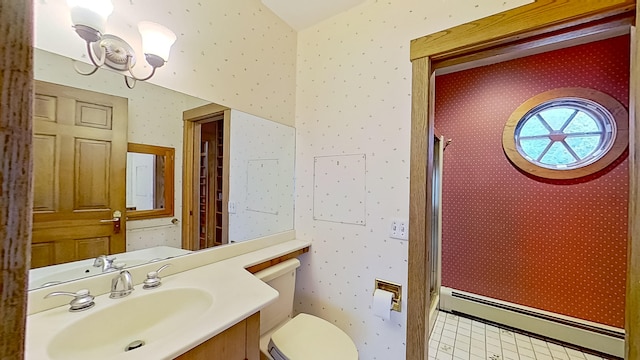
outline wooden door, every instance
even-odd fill
[[[114,215],[124,214],[125,204],[127,136],[127,99],[43,82],[36,82],[33,113],[34,175],[33,228],[31,268],[90,258],[125,251],[125,221],[113,222]]]

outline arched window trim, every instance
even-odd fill
[[[628,111],[622,104],[612,97],[597,90],[582,88],[559,88],[536,95],[523,103],[510,116],[504,128],[503,135],[503,148],[510,161],[520,169],[535,176],[552,179],[570,179],[583,177],[598,172],[612,163],[624,152],[628,144]],[[538,165],[523,156],[518,150],[516,142],[516,132],[521,121],[533,110],[546,103],[564,99],[570,99],[577,100],[584,99],[600,105],[610,113],[616,129],[611,146],[607,146],[606,154],[594,161],[588,161],[582,166],[570,169],[555,169]]]

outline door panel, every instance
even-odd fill
[[[57,103],[55,97],[38,94],[34,98],[34,117],[38,120],[43,121],[47,121],[56,122],[56,107]]]
[[[95,257],[99,255],[125,252],[125,221],[120,222],[119,230],[111,221],[116,211],[124,212],[125,206],[125,196],[127,136],[127,99],[82,90],[43,82],[36,82],[34,124],[34,198],[32,254],[32,267],[37,267]]]
[[[55,262],[55,244],[52,242],[49,243],[35,244],[32,245],[32,252],[31,267],[36,268],[46,266]]]
[[[111,160],[110,156],[111,152],[111,143],[106,141],[97,141],[85,139],[76,139],[74,158],[75,160],[74,182],[75,196],[74,210],[99,210],[109,209],[109,198],[110,168]]]
[[[57,156],[56,136],[39,134],[33,136],[34,158],[34,180],[33,184],[34,188],[34,201],[33,212],[54,212],[57,208],[57,163],[58,165]]]
[[[112,107],[82,102],[76,102],[76,125],[105,129],[112,129]]]

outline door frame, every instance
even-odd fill
[[[223,185],[222,189],[223,195],[222,223],[223,229],[223,243],[228,243],[229,215],[227,206],[229,194],[230,142],[230,108],[213,103],[185,111],[183,115],[184,124],[183,145],[182,221],[182,248],[189,250],[199,250],[198,243],[198,223],[196,215],[198,210],[199,196],[199,178],[194,175],[199,162],[201,133],[201,125],[211,121],[224,121],[223,148]],[[217,119],[222,116],[222,120]]]
[[[407,339],[406,360],[428,360],[430,287],[429,280],[430,263],[429,254],[431,247],[433,137],[434,131],[433,100],[435,96],[433,83],[436,69],[451,66],[464,66],[469,62],[550,45],[578,37],[600,33],[629,22],[633,25],[636,21],[635,15],[640,9],[635,0],[583,1],[578,0],[538,0],[526,5],[416,39],[411,42],[410,57],[412,64],[412,91],[410,185],[410,206],[408,272]],[[625,360],[640,360],[640,156],[636,156],[636,143],[640,141],[640,129],[633,114],[640,111],[640,101],[636,101],[635,96],[630,99],[629,165],[630,169],[628,259],[625,325]],[[631,90],[640,87],[640,56],[634,56],[631,66]],[[638,46],[631,49],[638,54]]]

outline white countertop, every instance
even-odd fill
[[[170,336],[149,341],[145,346],[130,352],[119,351],[114,355],[107,355],[108,359],[172,359],[204,342],[258,311],[276,299],[278,295],[276,291],[245,270],[245,268],[309,246],[309,241],[291,240],[257,250],[171,275],[170,268],[179,271],[186,264],[174,264],[188,261],[191,255],[137,268],[130,269],[136,283],[135,291],[127,297],[120,299],[110,299],[107,293],[96,297],[94,308],[78,313],[70,313],[66,304],[71,298],[65,297],[65,305],[35,313],[27,317],[27,325],[25,358],[36,360],[51,359],[47,346],[58,333],[80,319],[102,309],[115,306],[121,302],[152,294],[156,291],[185,288],[198,288],[211,294],[214,298],[213,305],[193,319],[185,319],[183,328],[177,328],[169,332]],[[169,267],[163,275],[161,288],[143,291],[141,283],[149,269],[153,270],[165,263],[171,263],[178,266]],[[100,337],[102,324],[94,324],[87,331],[95,332],[95,336]],[[100,282],[109,281],[103,277]],[[51,298],[44,301],[55,300]]]

